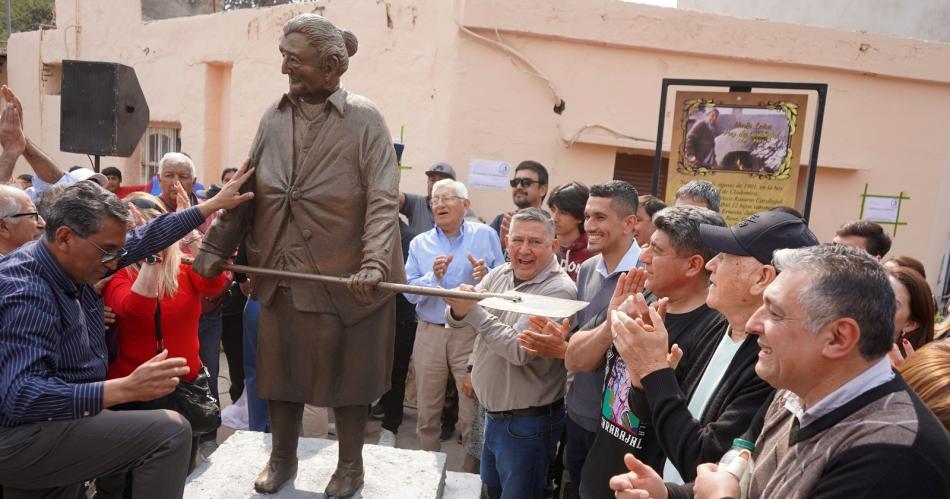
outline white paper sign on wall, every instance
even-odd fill
[[[469,170],[468,187],[480,188],[493,190],[506,191],[510,189],[509,182],[511,171],[511,165],[507,162],[492,160],[472,159],[469,164]]]

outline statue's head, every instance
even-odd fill
[[[282,73],[289,75],[289,93],[310,102],[320,102],[324,100],[338,88],[340,77],[348,68],[349,58],[357,52],[358,42],[354,33],[336,27],[332,22],[322,16],[307,13],[296,16],[285,24],[279,46],[282,57]]]

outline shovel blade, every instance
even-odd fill
[[[542,316],[552,318],[564,318],[569,317],[589,305],[588,302],[573,300],[523,293],[515,291],[510,291],[503,294],[520,297],[520,301],[514,301],[493,297],[480,300],[479,305],[491,309],[507,311],[524,314]]]

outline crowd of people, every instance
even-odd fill
[[[616,179],[589,186],[575,181],[551,188],[547,169],[538,161],[522,161],[510,182],[513,206],[484,224],[453,167],[441,161],[428,169],[426,194],[399,193],[400,233],[408,285],[493,293],[517,292],[590,303],[571,317],[546,317],[484,307],[471,298],[397,295],[390,390],[358,416],[337,410],[337,418],[376,416],[384,421],[377,444],[395,446],[408,393],[414,394],[418,448],[438,452],[457,427],[467,455],[462,469],[480,474],[486,497],[512,499],[559,497],[601,498],[730,497],[949,497],[950,465],[950,319],[942,318],[921,262],[909,255],[889,256],[891,239],[878,224],[862,220],[843,224],[832,241],[822,245],[799,213],[788,206],[757,212],[730,228],[719,213],[720,193],[710,181],[694,180],[681,187],[669,204]],[[3,88],[8,103],[0,118],[0,189],[0,484],[3,497],[79,497],[93,482],[97,497],[180,497],[202,443],[216,440],[215,431],[196,434],[169,398],[178,384],[205,379],[217,399],[221,345],[230,368],[230,399],[246,398],[252,430],[267,431],[273,415],[255,393],[256,350],[269,347],[273,324],[259,323],[255,277],[225,272],[210,279],[194,271],[186,259],[199,254],[204,234],[221,210],[235,208],[254,196],[239,189],[255,171],[249,165],[224,171],[220,184],[197,190],[195,164],[186,153],[167,153],[159,163],[157,196],[144,192],[146,186],[122,187],[118,168],[62,170],[21,132],[22,110],[11,91]],[[21,155],[35,172],[12,179],[13,165]]]
[[[740,497],[775,497],[877,493],[939,495],[947,491],[948,440],[948,321],[936,324],[936,303],[919,261],[909,256],[886,257],[892,243],[880,226],[864,220],[843,224],[831,245],[821,245],[795,210],[784,208],[758,213],[729,229],[719,214],[719,192],[708,182],[694,181],[681,188],[670,206],[620,180],[589,186],[576,181],[552,189],[544,212],[548,175],[542,164],[528,160],[517,167],[511,185],[515,209],[500,213],[489,226],[476,219],[467,189],[446,162],[431,166],[426,196],[401,193],[401,235],[409,285],[492,292],[518,291],[591,303],[572,318],[548,318],[486,309],[467,299],[399,295],[391,389],[373,408],[384,421],[378,444],[394,446],[403,416],[408,371],[413,370],[419,448],[439,451],[451,397],[468,455],[463,469],[480,473],[488,497],[543,497],[559,488],[568,497]],[[38,482],[68,492],[95,478],[96,497],[134,497],[137,490],[156,486],[146,466],[110,461],[71,474],[68,461],[55,460],[24,474],[27,454],[84,445],[76,431],[107,431],[82,427],[83,418],[108,407],[114,411],[165,408],[171,379],[193,381],[203,369],[216,382],[222,339],[229,354],[231,400],[244,396],[254,408],[252,351],[256,348],[251,278],[226,274],[206,280],[182,260],[198,252],[203,232],[219,209],[238,202],[237,188],[249,175],[230,168],[206,201],[194,195],[194,165],[186,154],[170,153],[160,163],[161,196],[131,190],[118,202],[121,174],[76,169],[32,183],[0,186],[0,271],[3,275],[3,440],[12,450],[0,456],[0,480],[8,496],[28,495]],[[144,418],[118,444],[133,453],[161,442],[156,463],[174,462],[185,474],[194,466],[199,443],[215,434],[180,436],[183,421],[163,422],[170,428],[146,439],[144,432],[158,423]],[[34,365],[57,351],[54,330],[95,323],[93,341],[105,343],[109,358],[95,361],[77,344],[57,370],[64,379],[45,380]],[[756,443],[747,493],[739,491],[739,479],[713,465],[740,436]],[[55,307],[62,295],[82,305],[73,324],[56,324],[38,311]],[[61,288],[46,294],[31,281],[30,271],[57,265]],[[38,424],[59,436],[33,443],[23,430]],[[100,372],[103,384],[81,387],[68,379]],[[267,431],[267,410],[251,410],[252,429]],[[239,300],[227,328],[222,326],[222,301]],[[823,458],[806,461],[800,455],[818,448]],[[3,111],[6,120],[18,113],[12,104]],[[45,158],[37,171],[56,168]],[[122,382],[123,390],[109,390],[110,382]],[[66,428],[38,422],[67,421]]]

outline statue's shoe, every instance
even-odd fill
[[[284,483],[291,479],[296,474],[298,465],[297,458],[291,461],[283,462],[276,462],[269,460],[266,466],[260,473],[254,483],[254,487],[257,492],[264,493],[274,493],[278,491]]]
[[[325,490],[325,494],[331,498],[337,498],[344,499],[352,497],[364,484],[364,472],[363,468],[360,464],[358,467],[347,467],[339,466],[334,473]]]

